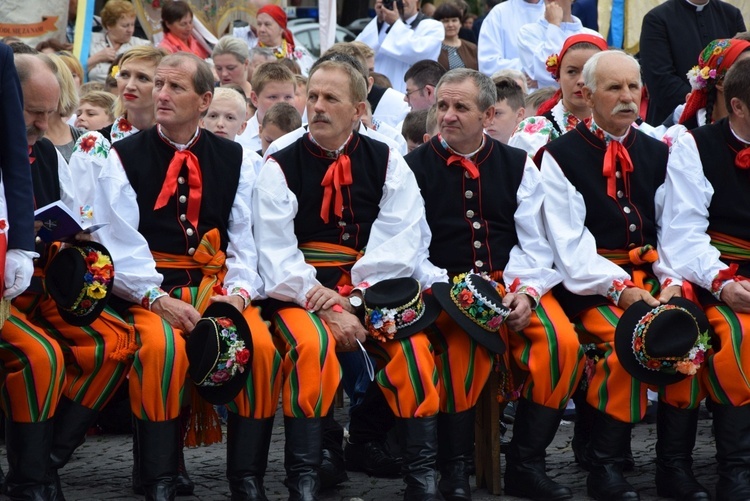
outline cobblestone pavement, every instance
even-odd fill
[[[143,498],[133,494],[130,485],[132,458],[132,443],[130,435],[99,435],[90,437],[76,452],[70,462],[61,473],[65,497],[68,501],[85,500],[135,500]],[[229,490],[225,475],[225,444],[216,444],[212,446],[185,450],[187,468],[196,484],[195,496],[177,498],[185,501],[200,500],[229,500]],[[375,479],[364,474],[349,472],[349,480],[336,489],[323,492],[322,501],[399,500],[403,498],[403,482],[398,479]],[[585,486],[586,474],[574,463],[570,443],[573,427],[572,423],[563,422],[553,443],[548,449],[547,464],[550,476],[573,488],[575,499],[587,499]],[[636,465],[634,471],[628,474],[628,480],[639,490],[643,501],[657,499],[654,483],[654,466],[656,433],[654,424],[640,424],[634,427],[632,445]],[[694,458],[694,470],[700,481],[713,492],[716,480],[715,451],[710,419],[703,417],[699,422],[697,443]],[[265,482],[269,500],[286,500],[287,492],[283,484],[284,475],[283,460],[283,420],[280,414],[276,418]],[[479,501],[519,498],[489,495],[486,489],[474,489],[473,499]],[[346,421],[345,409],[336,409],[336,416],[342,421]],[[7,473],[4,446],[0,462]]]

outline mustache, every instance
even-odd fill
[[[635,103],[618,103],[614,108],[610,114],[614,115],[622,111],[630,111],[637,114],[639,110]]]
[[[38,139],[42,139],[46,133],[33,125],[31,125],[26,127],[26,131],[27,137],[35,136]]]
[[[321,122],[330,124],[331,123],[330,119],[326,116],[321,114],[317,114],[313,116],[312,122]]]

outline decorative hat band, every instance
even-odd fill
[[[96,308],[98,301],[106,297],[109,288],[112,282],[113,274],[113,267],[112,262],[109,256],[97,250],[90,247],[86,249],[77,246],[73,248],[80,253],[86,263],[87,271],[84,275],[82,288],[78,296],[70,308],[61,308],[77,316],[85,316]]]
[[[510,313],[508,309],[501,305],[496,304],[490,299],[480,293],[472,282],[473,277],[476,276],[469,273],[464,273],[453,278],[453,284],[450,290],[450,296],[452,300],[465,316],[484,329],[490,332],[497,332],[504,321]],[[496,291],[500,286],[488,276],[481,274],[481,278],[489,282]]]
[[[694,375],[705,359],[705,352],[711,348],[708,331],[701,333],[688,353],[683,356],[654,358],[647,353],[646,334],[652,321],[661,313],[670,310],[679,310],[689,315],[698,324],[694,316],[687,309],[671,304],[665,304],[657,307],[647,313],[640,319],[633,333],[632,347],[636,359],[641,366],[648,370],[659,371],[669,374],[681,373],[687,375]]]
[[[398,330],[413,324],[420,320],[425,312],[425,305],[422,298],[420,285],[416,295],[404,305],[393,308],[374,308],[368,307],[365,303],[365,324],[371,336],[378,340],[383,341],[393,339]]]
[[[221,386],[228,381],[238,372],[243,373],[250,358],[250,353],[243,340],[239,338],[236,327],[231,319],[226,317],[204,318],[200,321],[209,321],[214,324],[217,346],[217,356],[212,370],[196,385],[206,387],[212,387]],[[222,340],[226,345],[226,350],[221,349]]]

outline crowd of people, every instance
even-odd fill
[[[500,400],[514,403],[515,420],[506,455],[504,490],[508,495],[544,501],[582,497],[544,471],[546,451],[571,400],[575,403],[574,460],[588,472],[586,495],[598,500],[638,500],[624,473],[632,467],[631,428],[645,416],[650,390],[657,400],[656,486],[659,496],[677,499],[712,499],[691,471],[699,407],[704,399],[713,416],[718,478],[716,500],[750,500],[750,346],[743,336],[750,330],[750,213],[741,203],[750,186],[750,40],[739,10],[719,0],[668,0],[644,17],[638,58],[608,46],[586,1],[492,0],[478,19],[462,0],[447,0],[431,10],[417,0],[374,1],[375,16],[353,42],[337,43],[316,60],[289,32],[285,11],[272,3],[259,8],[253,24],[216,39],[195,28],[191,5],[181,0],[161,3],[163,38],[158,45],[134,36],[136,14],[129,0],[109,0],[100,12],[102,31],[94,34],[85,66],[62,47],[44,42],[35,49],[16,39],[0,42],[0,270],[4,271],[0,307],[0,401],[5,418],[8,471],[1,486],[11,499],[63,500],[64,468],[119,388],[126,384],[133,435],[133,490],[153,501],[194,492],[182,448],[226,441],[226,473],[232,500],[264,500],[268,452],[278,406],[283,414],[285,483],[291,501],[319,499],[320,492],[347,481],[347,470],[404,479],[404,500],[472,499],[475,405],[493,369],[503,373]],[[350,399],[348,438],[330,410],[340,385]],[[73,215],[72,229],[62,232],[53,206]],[[391,429],[399,439],[397,449],[387,445]]]

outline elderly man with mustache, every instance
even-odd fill
[[[669,285],[677,277],[657,254],[657,223],[664,192],[668,155],[667,145],[648,137],[632,126],[637,117],[642,85],[639,64],[630,56],[620,51],[605,51],[594,55],[583,67],[584,97],[592,110],[592,120],[580,123],[574,130],[545,146],[535,157],[540,166],[545,197],[543,214],[556,265],[564,280],[554,291],[569,317],[578,327],[582,343],[595,343],[599,356],[586,365],[587,403],[595,409],[591,439],[585,454],[591,467],[587,483],[588,494],[595,499],[620,500],[638,500],[639,495],[622,474],[625,453],[628,449],[632,424],[643,418],[647,406],[646,385],[635,379],[624,369],[614,350],[615,327],[627,308],[638,301],[643,301],[653,308],[680,294],[679,287]],[[657,463],[667,467],[657,469],[656,481],[660,495],[684,499],[708,499],[706,490],[695,480],[690,469],[690,456],[695,437],[691,411],[701,399],[697,378],[691,377],[660,388],[659,420],[668,417],[675,426],[658,426]]]

